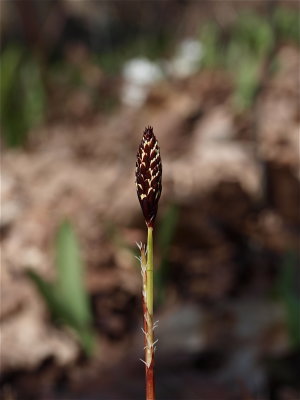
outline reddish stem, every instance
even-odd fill
[[[155,400],[154,367],[154,350],[152,346],[152,354],[150,366],[145,365],[145,370],[146,390],[146,400]],[[145,357],[146,361],[148,357],[147,354],[147,341],[146,337],[149,336],[149,332],[153,333],[153,327],[151,323],[148,326],[147,317],[148,315],[148,322],[149,320],[149,315],[148,313],[146,304],[143,297],[143,328],[145,333],[144,337],[145,355]]]
[[[153,357],[152,360],[151,364],[149,368],[148,369],[146,365],[146,400],[155,400],[155,393],[154,374],[154,366]]]

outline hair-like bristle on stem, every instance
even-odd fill
[[[146,223],[148,227],[153,227],[154,222],[157,212],[158,204],[162,188],[161,177],[162,179],[162,168],[159,145],[153,132],[153,128],[149,126],[144,131],[142,140],[137,153],[136,170],[136,186],[138,198],[141,206]]]

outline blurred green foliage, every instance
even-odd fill
[[[42,64],[38,55],[24,46],[7,43],[1,52],[0,69],[1,130],[6,145],[10,147],[18,147],[26,144],[29,131],[44,120],[46,115],[51,115],[51,102],[57,103],[57,98],[63,103],[74,94],[74,89],[81,89],[91,101],[91,110],[95,112],[101,110],[106,112],[114,109],[118,102],[117,89],[113,89],[115,82],[104,83],[101,88],[86,77],[78,65],[74,65],[64,53],[52,58],[50,54],[44,54],[44,60],[49,60]],[[275,7],[273,12],[266,17],[252,11],[241,13],[230,27],[224,29],[212,20],[204,24],[201,29],[200,38],[203,48],[202,67],[210,69],[226,69],[234,81],[233,105],[239,111],[247,110],[252,105],[261,83],[264,67],[271,73],[276,62],[269,59],[274,49],[284,42],[300,44],[300,26],[296,10],[281,6]],[[92,52],[88,56],[87,63],[96,66],[109,77],[120,73],[125,61],[134,57],[144,57],[154,60],[162,58],[169,52],[174,40],[167,31],[161,29],[130,37],[127,41],[122,40],[115,46],[100,53]],[[61,92],[55,98],[55,91]],[[50,97],[54,92],[54,100]]]
[[[248,109],[252,104],[260,84],[260,75],[262,71],[263,64],[267,57],[273,49],[274,41],[274,33],[268,20],[260,16],[253,13],[245,13],[238,19],[233,27],[231,40],[230,40],[227,51],[226,63],[229,70],[234,71],[233,78],[234,76],[235,91],[233,97],[233,104],[238,111]]]
[[[216,69],[226,69],[232,77],[234,83],[233,104],[238,111],[242,111],[248,109],[252,105],[261,82],[262,72],[265,64],[274,72],[274,61],[268,59],[275,47],[283,41],[288,41],[299,43],[299,23],[297,13],[287,8],[276,8],[274,12],[269,19],[258,14],[250,11],[242,13],[236,20],[224,36],[218,24],[211,21],[203,25],[200,32],[200,39],[204,49],[202,64],[203,68]],[[272,65],[268,65],[269,60]]]
[[[91,327],[92,315],[88,299],[88,295],[84,287],[83,272],[83,267],[80,255],[78,242],[73,229],[69,222],[63,222],[60,227],[56,239],[56,267],[57,277],[54,282],[47,282],[35,272],[31,270],[27,273],[42,296],[55,320],[70,327],[77,335],[83,349],[87,355],[91,355],[94,347],[94,337]]]
[[[24,145],[26,142],[28,131],[42,121],[44,117],[46,108],[46,96],[42,79],[40,66],[36,58],[32,55],[26,54],[23,48],[16,46],[9,46],[2,51],[0,63],[0,71],[1,75],[0,84],[1,116],[1,123],[2,133],[6,144],[10,147],[16,147]]]
[[[295,10],[293,11],[287,8],[283,7],[278,7],[275,11],[273,16],[273,20],[274,26],[276,30],[278,39],[282,41],[291,41],[300,44],[300,29],[299,14],[299,10]]]
[[[120,73],[125,62],[130,59],[136,57],[147,58],[151,60],[155,60],[161,57],[168,47],[170,40],[165,34],[154,34],[141,36],[119,47],[103,53],[94,55],[95,62],[109,75],[114,75]]]
[[[300,307],[299,284],[299,273],[298,264],[299,260],[296,253],[291,250],[284,255],[282,264],[279,275],[277,287],[277,293],[283,304],[285,309],[287,326],[290,340],[290,344],[293,349],[300,349]]]
[[[229,58],[230,56],[230,46],[237,46],[240,50],[257,57],[259,61],[261,57],[266,55],[272,49],[274,42],[274,33],[270,21],[264,17],[252,12],[242,13],[236,21],[232,30],[232,37],[229,46]],[[238,59],[231,60],[235,63]]]
[[[235,89],[233,95],[233,105],[237,111],[242,111],[250,108],[253,103],[256,94],[258,90],[260,70],[260,66],[255,57],[249,54],[247,54],[240,59],[236,73],[234,77],[234,81]]]
[[[155,300],[157,305],[161,305],[165,300],[167,284],[170,272],[169,269],[169,256],[171,247],[174,237],[179,217],[179,207],[175,204],[171,204],[166,210],[158,226],[157,243],[158,248],[160,256],[160,262],[155,271],[154,278],[155,296]]]
[[[212,22],[208,22],[202,26],[200,35],[200,39],[203,46],[203,53],[202,66],[209,69],[218,67],[223,65],[224,51],[222,47],[221,40],[221,29],[216,23]]]

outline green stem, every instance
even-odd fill
[[[154,351],[153,344],[154,340],[153,327],[153,228],[148,226],[147,251],[146,281],[145,283],[146,289],[146,306],[147,310],[145,315],[144,313],[144,326],[146,334],[146,345],[145,349],[146,369],[146,400],[155,400],[154,377]]]
[[[153,314],[153,229],[152,227],[148,227],[147,249],[147,267],[146,271],[147,275],[146,299],[147,303],[147,308],[152,320]]]

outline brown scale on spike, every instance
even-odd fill
[[[161,178],[162,180],[162,168],[159,145],[153,132],[153,128],[149,126],[144,131],[142,140],[137,153],[136,170],[136,185],[138,198],[148,227],[153,227],[154,222],[157,212],[158,204],[162,188]]]

